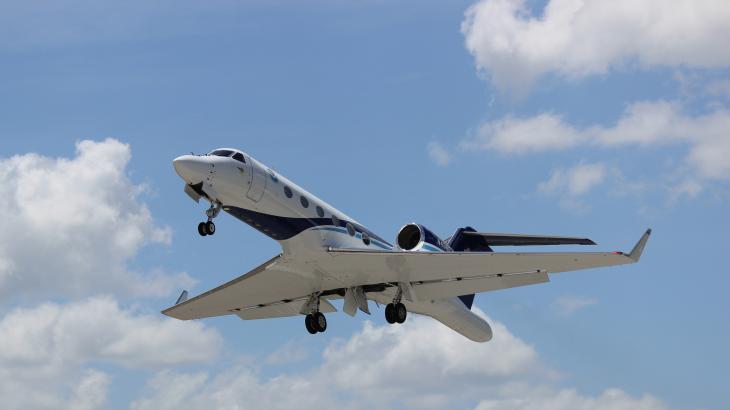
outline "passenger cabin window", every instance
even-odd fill
[[[293,194],[291,189],[287,186],[284,187],[284,192],[287,198],[292,198]]]
[[[319,217],[324,217],[324,211],[321,206],[317,206],[316,209],[316,211]]]
[[[233,154],[232,158],[236,160],[245,164],[245,159],[242,153],[238,152],[234,153],[236,154]]]
[[[232,153],[233,155],[233,151],[229,150],[213,150],[209,155],[219,156],[224,157],[229,157]]]
[[[300,197],[300,201],[301,205],[305,208],[308,208],[309,204],[309,202],[307,198],[303,196]]]

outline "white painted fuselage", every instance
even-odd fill
[[[329,257],[327,249],[367,249],[381,251],[401,250],[350,217],[240,150],[232,149],[221,149],[206,155],[186,155],[176,158],[173,163],[177,172],[187,185],[195,188],[197,194],[273,239],[281,245],[283,259],[292,262],[298,274],[310,276],[320,282],[323,289],[346,288],[363,285],[357,275],[323,269],[320,261]],[[492,330],[486,321],[474,313],[457,297],[432,300],[403,300],[408,311],[432,317],[465,336],[476,341],[486,341],[492,338]],[[387,288],[383,291],[367,293],[367,298],[385,304],[392,302],[397,288]],[[442,250],[426,244],[412,251],[429,252]]]

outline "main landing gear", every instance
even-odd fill
[[[212,202],[210,207],[205,213],[208,218],[207,222],[203,222],[199,223],[198,228],[198,233],[202,236],[211,235],[215,234],[216,227],[213,220],[220,212],[222,205],[221,203],[216,201],[217,202]]]
[[[397,302],[399,303],[390,303],[386,305],[385,312],[385,317],[387,322],[391,324],[397,323],[401,324],[404,323],[407,317],[407,309],[403,303]]]
[[[407,310],[405,306],[401,301],[403,291],[399,285],[398,289],[395,297],[392,303],[387,304],[385,310],[385,317],[387,322],[391,324],[397,323],[401,324],[404,323],[407,317]]]
[[[307,331],[311,334],[315,334],[319,332],[324,332],[327,328],[327,321],[325,315],[320,312],[315,312],[305,316],[305,324]]]
[[[305,302],[300,311],[301,314],[305,314],[305,324],[307,331],[311,334],[325,332],[327,328],[327,321],[325,315],[320,312],[320,292],[312,293],[306,302]]]

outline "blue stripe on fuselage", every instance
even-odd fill
[[[262,213],[243,208],[225,205],[223,209],[231,215],[244,222],[268,236],[276,240],[287,240],[310,228],[321,226],[329,226],[336,229],[331,218],[299,218],[279,216]],[[352,222],[338,219],[339,227],[344,228],[348,222],[354,226],[357,232],[366,232],[370,238],[387,245],[386,249],[392,248],[391,244],[360,225]]]
[[[332,226],[323,226],[321,227],[312,228],[315,230],[324,230],[343,234],[349,236],[348,232],[345,228]],[[386,250],[392,250],[392,245],[385,243],[385,244],[378,240],[371,237],[370,240],[372,245],[379,247]],[[362,240],[362,234],[358,231],[355,236],[355,237]]]
[[[432,252],[444,252],[443,250],[436,247],[430,244],[426,243],[424,243],[421,248]]]

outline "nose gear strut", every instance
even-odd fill
[[[216,228],[213,219],[218,216],[223,205],[218,201],[212,201],[210,208],[205,211],[206,216],[208,217],[207,222],[203,222],[199,223],[198,228],[198,232],[201,236],[212,235],[215,233]]]

